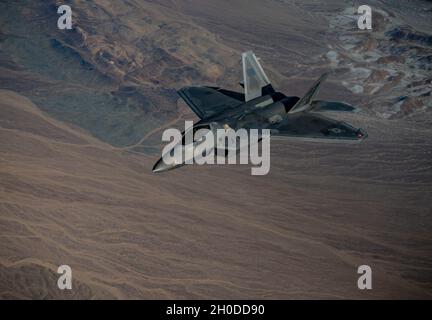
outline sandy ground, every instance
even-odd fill
[[[191,166],[160,175],[151,174],[151,167],[156,158],[122,151],[95,139],[78,129],[57,121],[42,113],[27,99],[10,91],[0,90],[0,97],[0,200],[0,297],[5,298],[270,298],[432,298],[431,175],[431,142],[427,120],[373,120],[359,114],[352,121],[368,129],[370,137],[365,143],[357,145],[325,145],[301,142],[286,144],[272,143],[271,173],[265,177],[251,176],[249,166]],[[57,267],[63,264],[71,265],[73,272],[73,290],[65,292],[57,289]],[[373,289],[368,291],[357,290],[357,267],[363,264],[371,265],[373,272]]]

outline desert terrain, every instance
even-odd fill
[[[69,1],[73,11],[74,30],[57,30],[59,1],[13,1],[0,5],[0,299],[230,299],[432,299],[432,224],[431,55],[432,48],[431,3],[427,1],[371,1],[376,10],[376,23],[372,32],[355,31],[352,1],[330,1],[324,6],[317,1],[220,1],[194,0],[126,1]],[[174,91],[188,84],[209,84],[239,90],[241,52],[252,49],[258,54],[276,87],[286,94],[301,95],[323,71],[333,71],[317,98],[342,100],[362,107],[361,113],[334,115],[368,131],[370,137],[362,144],[324,144],[296,141],[271,143],[271,170],[267,176],[250,176],[250,166],[188,166],[162,174],[151,173],[152,166],[160,156],[162,130],[196,118]],[[62,291],[57,288],[57,267],[66,264],[73,268],[73,289]],[[366,264],[373,268],[373,290],[357,289],[357,267]]]

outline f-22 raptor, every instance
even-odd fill
[[[244,93],[236,92],[216,87],[204,86],[191,86],[182,88],[177,92],[180,96],[201,120],[190,129],[194,133],[201,129],[206,129],[212,131],[225,128],[237,129],[269,129],[272,137],[301,139],[313,141],[340,142],[358,142],[364,140],[368,134],[361,128],[356,128],[347,123],[329,118],[321,114],[326,111],[334,111],[355,112],[360,109],[342,102],[314,100],[318,90],[323,81],[327,78],[328,74],[323,74],[313,85],[302,98],[295,96],[287,96],[280,92],[275,91],[257,58],[251,50],[242,54],[243,78],[243,83],[240,83],[244,89]],[[180,167],[185,163],[166,163],[162,157],[153,168],[153,172],[161,172]],[[183,139],[176,147],[184,150],[188,147]],[[200,143],[200,141],[193,141],[192,145]]]

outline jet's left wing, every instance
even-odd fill
[[[229,109],[237,107],[243,103],[241,94],[235,95],[235,92],[225,91],[221,89],[209,87],[186,87],[179,90],[178,93],[189,106],[197,115],[201,119],[205,119]]]

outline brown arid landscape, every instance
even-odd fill
[[[432,3],[428,1],[369,1],[374,13],[374,30],[358,31],[356,21],[357,1],[342,1],[222,0],[171,0],[65,1],[73,9],[73,30],[57,29],[57,9],[64,1],[1,1],[0,7],[0,299],[271,299],[432,299],[432,77]],[[189,84],[208,84],[238,91],[241,75],[240,54],[254,49],[275,86],[284,93],[301,96],[323,71],[332,71],[317,98],[340,100],[362,107],[361,113],[333,115],[365,129],[370,135],[362,144],[323,144],[300,141],[271,141],[271,172],[265,176],[251,176],[249,165],[189,166],[161,174],[153,174],[151,168],[160,155],[162,129],[183,126],[183,120],[197,119],[176,94],[176,90]],[[357,289],[357,267],[368,264],[373,269],[373,290]],[[57,286],[59,265],[71,265],[74,289],[61,291]]]

